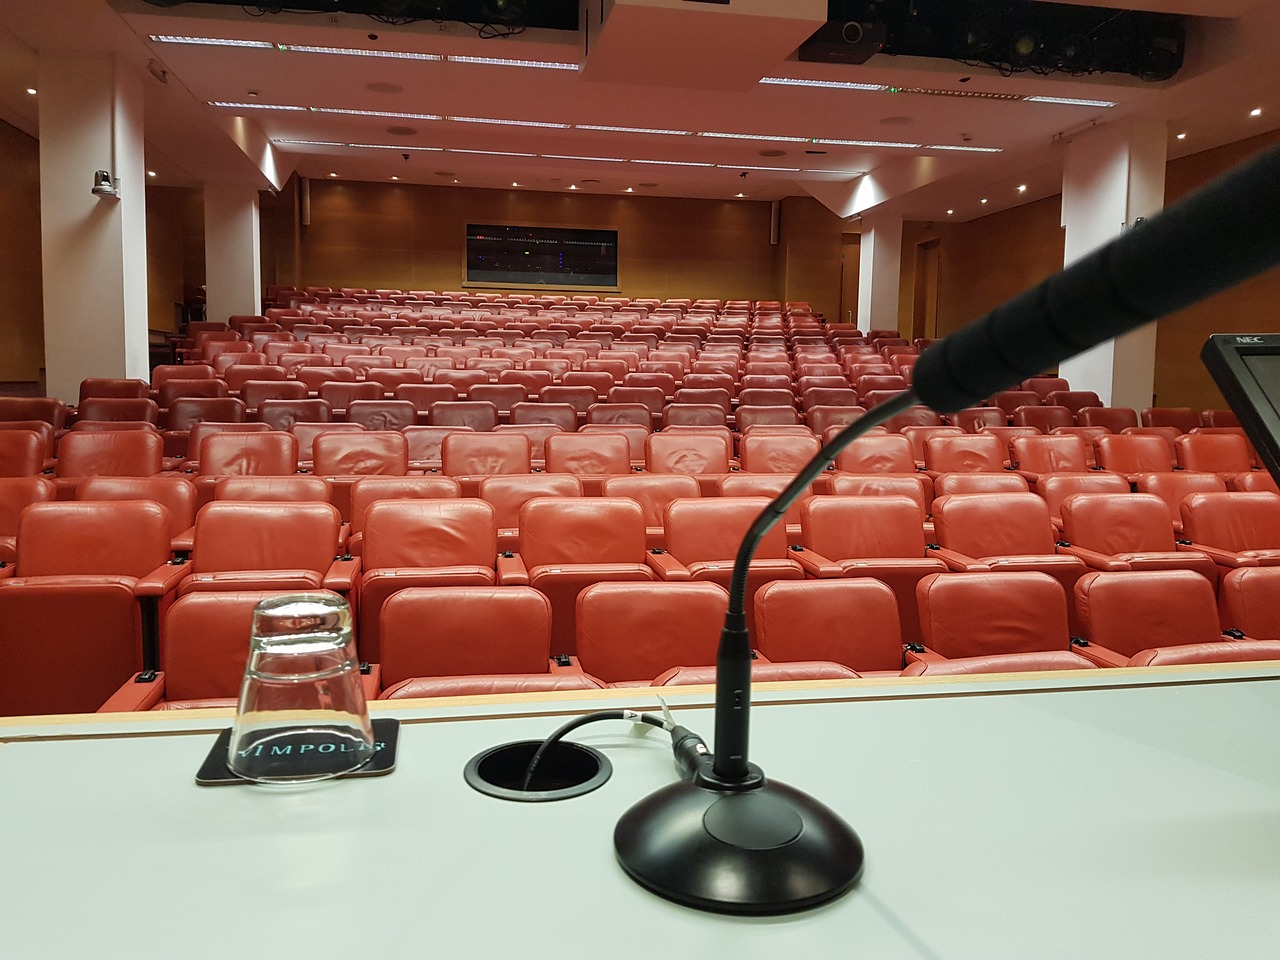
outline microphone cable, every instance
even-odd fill
[[[547,751],[569,733],[589,723],[606,720],[627,720],[656,727],[670,732],[677,766],[685,779],[691,779],[703,758],[710,758],[710,754],[702,738],[674,721],[665,702],[660,699],[664,716],[660,717],[638,711],[626,709],[600,711],[574,718],[560,727],[541,743],[531,758],[524,774],[521,790],[528,791],[537,768]]]

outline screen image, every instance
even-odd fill
[[[1275,353],[1259,354],[1241,353],[1242,358],[1246,367],[1254,377],[1263,394],[1275,409],[1280,413],[1280,354]]]
[[[472,284],[509,284],[533,286],[591,287],[614,288],[618,287],[617,250],[617,231],[468,224],[466,240],[466,282]]]

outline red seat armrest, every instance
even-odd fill
[[[528,570],[519,554],[513,552],[510,556],[504,555],[498,555],[495,566],[496,578],[499,585],[527,586],[529,582]]]
[[[194,525],[174,536],[171,540],[171,550],[175,553],[184,553],[188,554],[192,551],[194,544]]]
[[[1105,647],[1090,643],[1086,646],[1072,645],[1070,651],[1089,660],[1100,667],[1123,667],[1128,665],[1129,658]]]
[[[824,556],[808,548],[789,551],[789,556],[800,564],[807,576],[815,578],[840,578],[843,574],[841,567]]]
[[[1202,544],[1178,542],[1177,549],[1181,552],[1190,552],[1197,551],[1208,555],[1217,565],[1231,568],[1259,566],[1255,558],[1243,557],[1233,552]]]
[[[1125,561],[1116,559],[1089,549],[1073,545],[1064,546],[1058,545],[1056,549],[1057,554],[1076,557],[1092,570],[1107,571],[1126,571],[1131,569],[1131,564]]]
[[[340,557],[335,559],[324,576],[324,586],[329,589],[341,594],[349,593],[360,571],[361,562],[360,558],[352,558]]]
[[[661,580],[672,582],[683,582],[691,580],[691,574],[687,567],[666,551],[657,553],[650,551],[645,553],[645,560],[648,566],[656,572]]]
[[[904,667],[912,663],[919,662],[927,663],[936,662],[942,662],[949,659],[928,648],[921,645],[921,649],[917,650],[913,650],[904,646]]]
[[[136,597],[162,597],[176,590],[180,581],[190,573],[190,564],[185,561],[175,561],[163,565],[137,580],[134,590]]]
[[[12,578],[15,574],[16,566],[12,563],[8,563],[0,567],[0,580]]]
[[[941,547],[928,547],[925,556],[941,560],[950,570],[960,572],[982,572],[991,569],[988,565],[976,559],[949,549]]]
[[[165,675],[163,671],[156,671],[152,680],[140,680],[141,674],[135,674],[128,680],[99,708],[98,712],[128,712],[149,711],[164,699],[165,687]]]

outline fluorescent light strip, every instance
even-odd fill
[[[452,148],[446,148],[446,152],[465,154],[517,157],[537,157],[537,154],[529,153],[479,150]]]
[[[216,46],[231,47],[241,47],[271,49],[275,49],[275,44],[267,41],[258,41],[223,38],[215,38],[168,35],[150,35],[151,41],[166,43]]]
[[[443,148],[418,146],[399,144],[346,143],[342,146],[353,148],[367,149],[390,150],[402,152],[443,152]]]
[[[439,61],[443,59],[442,55],[421,53],[310,45],[279,44],[278,49],[286,52],[309,53],[393,59],[399,59],[419,61]]]
[[[577,124],[575,129],[609,132],[686,136],[693,135],[691,131],[651,128],[642,128]]]
[[[1117,106],[1117,102],[1112,101],[1038,96],[1024,97],[1025,102],[1031,102],[1062,105],[1079,106],[1103,108],[1113,108]]]
[[[941,97],[1014,101],[1021,101],[1025,99],[1022,95],[1016,94],[987,92],[974,90],[959,90],[932,88],[910,87],[888,87],[888,91],[892,93],[902,93]]]
[[[559,159],[581,161],[604,162],[618,163],[619,162],[629,162],[624,158],[598,157],[563,155],[539,155],[543,158],[550,159]]]
[[[983,147],[976,147],[960,145],[945,145],[935,144],[933,145],[926,145],[924,149],[944,151],[962,152],[983,153],[999,153],[1003,152],[1003,148]]]
[[[738,165],[716,164],[716,168],[727,169],[777,172],[799,172],[801,168]]]
[[[516,59],[496,58],[450,55],[445,58],[453,62],[479,64],[564,70],[575,71],[581,70],[579,64],[574,63],[547,61],[536,61]]]
[[[878,92],[887,90],[886,85],[866,83],[801,79],[776,77],[765,77],[758,82],[764,84],[854,90]]]
[[[630,161],[641,164],[698,167],[705,167],[709,168],[716,165],[706,162],[673,161],[665,160],[641,159],[635,159]]]
[[[393,119],[408,119],[432,121],[438,121],[444,118],[439,115],[377,111],[354,109],[324,108],[313,107],[309,109],[314,113],[362,116]]]
[[[771,136],[713,132],[697,132],[697,136],[702,137],[728,139],[753,140],[787,142],[809,142],[810,138],[790,136]]]
[[[816,139],[813,143],[825,145],[838,145],[880,148],[919,149],[922,145],[918,143],[894,142],[883,142],[859,140],[827,139]]]
[[[445,120],[456,122],[530,127],[560,129],[568,129],[572,126],[566,123],[544,122],[470,117],[454,116],[445,116]]]
[[[309,109],[303,106],[272,104],[253,102],[208,101],[208,105],[222,108],[268,110],[277,110],[286,111],[305,112]]]
[[[329,146],[330,147],[344,147],[349,145],[341,142],[321,141],[294,139],[273,139],[272,142],[279,145]]]
[[[854,170],[852,171],[828,169],[808,169],[801,172],[816,174],[835,174],[855,178],[864,176],[866,172]]]

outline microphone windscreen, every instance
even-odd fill
[[[1280,262],[1280,146],[1233,171],[925,350],[913,370],[913,390],[921,403],[947,414],[981,401],[1094,346],[1228,288]]]

